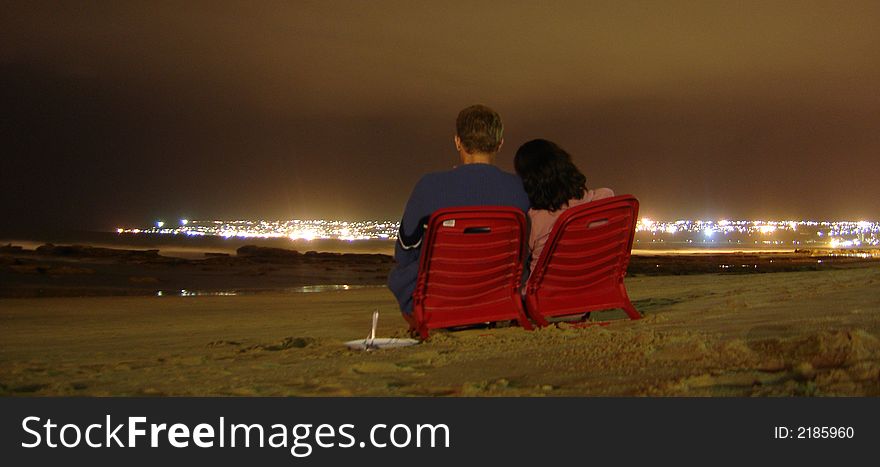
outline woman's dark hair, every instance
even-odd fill
[[[517,150],[514,160],[515,170],[521,178],[532,208],[553,211],[560,210],[569,200],[582,198],[585,192],[586,178],[573,163],[569,154],[553,142],[541,139],[535,139],[524,144]]]

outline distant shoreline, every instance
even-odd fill
[[[164,256],[194,259],[203,258],[205,253],[221,253],[234,254],[237,248],[247,245],[291,249],[299,251],[315,251],[341,253],[384,254],[393,255],[394,240],[357,240],[351,241],[328,239],[300,240],[292,240],[288,238],[248,238],[209,236],[186,236],[151,234],[120,234],[112,232],[72,231],[68,232],[22,235],[0,235],[0,245],[12,244],[34,249],[43,244],[48,243],[69,245],[73,244],[122,249],[157,249]]]

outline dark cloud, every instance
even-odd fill
[[[552,138],[573,153],[593,185],[605,185],[640,196],[645,214],[660,217],[779,217],[878,218],[880,128],[880,5],[876,2],[643,2],[512,4],[508,2],[334,2],[256,3],[225,2],[68,4],[23,2],[7,4],[0,25],[0,85],[4,111],[0,131],[4,153],[0,213],[22,224],[103,228],[177,216],[197,218],[260,217],[397,218],[411,187],[422,173],[451,166],[455,156],[451,141],[455,112],[472,102],[484,102],[500,110],[508,128],[500,165],[508,169],[516,146],[533,137]]]

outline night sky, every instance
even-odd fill
[[[101,5],[4,2],[0,16],[0,152],[0,214],[6,227],[108,229],[121,225],[143,226],[156,220],[258,218],[396,219],[420,174],[452,167],[457,157],[452,140],[457,110],[479,101],[498,110],[505,122],[505,144],[497,162],[508,171],[517,146],[536,137],[552,139],[572,153],[591,187],[606,186],[641,199],[642,215],[662,219],[691,218],[880,219],[880,1],[640,2],[344,2],[95,2]]]

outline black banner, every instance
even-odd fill
[[[603,398],[494,399],[296,398],[6,398],[0,399],[2,418],[0,446],[5,465],[47,465],[52,462],[79,465],[154,465],[161,463],[209,462],[213,465],[374,465],[381,463],[448,466],[453,462],[540,466],[562,462],[579,464],[653,462],[696,464],[740,462],[761,465],[777,462],[839,463],[847,459],[873,459],[878,438],[880,399],[643,399]]]

